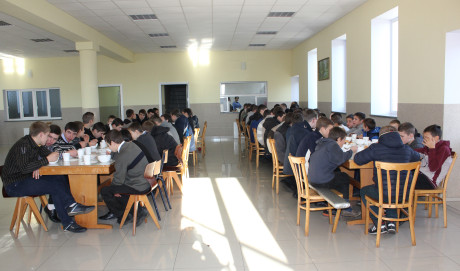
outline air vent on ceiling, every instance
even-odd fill
[[[128,15],[132,18],[131,19],[136,21],[139,20],[156,20],[157,18],[155,14],[145,14],[143,15]]]
[[[149,34],[150,37],[165,37],[170,35],[167,33],[152,33],[154,34]]]
[[[266,46],[266,44],[249,44],[250,47],[261,47]]]
[[[32,41],[37,42],[50,42],[54,40],[47,38],[43,39],[31,39]]]
[[[174,45],[168,45],[166,46],[160,46],[160,47],[165,49],[168,48],[178,48]]]
[[[69,50],[63,50],[64,52],[69,53],[76,53],[80,52],[77,50],[71,49]]]
[[[8,22],[2,21],[0,19],[0,26],[9,26],[12,24],[6,23]]]
[[[259,31],[257,32],[256,33],[256,34],[261,35],[276,35],[277,33],[277,31]]]
[[[291,17],[296,13],[294,12],[270,12],[268,15],[268,17]]]

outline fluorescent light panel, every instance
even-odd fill
[[[269,12],[268,16],[266,17],[291,17],[296,13],[294,12]]]
[[[151,37],[165,37],[170,35],[167,33],[153,33],[148,35]]]
[[[174,45],[169,45],[165,46],[159,46],[164,49],[171,48],[176,48],[176,46]]]
[[[50,42],[54,40],[47,38],[43,38],[45,39],[31,39],[32,41],[37,42]]]
[[[2,21],[0,19],[0,26],[9,26],[12,24],[6,23],[8,22]]]
[[[144,14],[142,15],[128,15],[130,16],[132,20],[136,21],[141,20],[156,20],[157,18],[155,14]]]
[[[259,31],[257,32],[256,33],[256,34],[261,35],[275,35],[279,32],[275,31]]]

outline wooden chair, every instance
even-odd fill
[[[204,122],[202,133],[201,136],[199,136],[196,142],[196,146],[198,149],[198,146],[201,147],[201,151],[202,159],[205,155],[206,150],[205,137],[207,129],[207,121]]]
[[[441,204],[443,205],[444,225],[445,229],[447,226],[447,211],[446,196],[447,184],[454,165],[457,158],[457,154],[453,151],[451,155],[452,161],[447,174],[440,184],[436,189],[430,190],[415,190],[415,194],[414,199],[415,200],[414,207],[414,221],[415,219],[417,207],[417,204],[422,203],[428,206],[428,217],[432,218],[431,217],[432,213],[432,205],[435,204],[435,217],[438,218],[439,211],[438,205]],[[419,200],[420,196],[425,196],[425,200]]]
[[[246,125],[246,128],[248,140],[248,151],[249,161],[253,160],[252,159],[252,153],[255,149],[256,151],[255,143],[252,143],[250,139],[250,126],[248,125]]]
[[[188,153],[192,155],[193,163],[194,167],[197,161],[197,155],[198,143],[197,145],[200,129],[201,128],[195,128],[194,130],[194,134],[195,150],[193,151],[191,151]]]
[[[249,150],[250,145],[249,144],[250,140],[247,127],[248,127],[248,126],[244,120],[241,121],[242,132],[245,138],[245,144],[244,148],[245,150]]]
[[[279,181],[280,177],[288,177],[293,175],[288,175],[280,174],[280,171],[282,174],[284,166],[280,165],[275,145],[275,141],[276,140],[268,138],[268,143],[272,151],[273,172],[272,183],[272,189],[274,189],[276,183],[276,194],[279,194]]]
[[[255,140],[254,145],[256,152],[256,168],[260,167],[259,166],[259,157],[265,154],[265,148],[260,145],[258,140],[257,137],[257,129],[255,128],[253,128],[254,142]]]
[[[382,221],[393,221],[396,225],[396,233],[399,229],[399,222],[404,221],[409,221],[412,244],[414,247],[416,244],[414,228],[414,193],[416,181],[419,173],[420,166],[420,162],[404,163],[389,163],[376,161],[375,166],[377,170],[379,199],[372,198],[366,195],[365,198],[367,202],[366,206],[365,233],[367,236],[368,232],[367,224],[369,224],[370,212],[378,219],[376,227],[377,229],[376,248],[380,246],[381,228]],[[388,194],[385,199],[383,195],[382,170],[386,172],[386,179],[392,181],[387,183],[388,189]],[[397,218],[384,217],[384,209],[397,209]],[[396,172],[396,180],[390,180],[390,171]],[[406,172],[406,178],[401,181],[401,171]],[[375,205],[378,209],[378,214],[369,208]],[[401,211],[408,217],[400,218],[400,214]],[[394,183],[395,191],[391,190],[391,184]],[[403,191],[400,190],[400,185],[403,181]],[[413,171],[412,178],[410,172]]]
[[[38,196],[29,196],[17,197],[15,208],[11,222],[10,227],[10,232],[15,226],[14,237],[17,239],[18,235],[21,222],[23,219],[25,214],[28,206],[30,208],[29,210],[34,216],[44,229],[46,231],[48,231],[47,227],[39,211],[34,199],[35,197],[39,197],[40,200],[43,207],[46,207],[48,203],[45,195]],[[6,188],[2,187],[2,193],[4,198],[14,198],[7,194],[5,189]],[[3,166],[0,166],[0,177],[3,169]],[[28,224],[30,224],[31,220],[31,215],[29,215]]]
[[[240,119],[236,119],[236,123],[238,130],[238,137],[240,143],[241,140],[241,136],[243,135],[244,137],[244,133],[243,133],[241,124],[239,120]]]
[[[328,203],[328,206],[324,207],[310,207],[311,203],[327,201],[315,191],[313,189],[309,188],[308,179],[305,166],[305,157],[296,157],[289,155],[289,160],[296,180],[298,197],[297,208],[297,225],[301,224],[300,223],[300,209],[306,210],[305,231],[305,236],[308,236],[309,232],[309,219],[310,211],[317,211],[328,210],[329,214],[329,223],[332,224],[332,211],[333,207]],[[334,234],[336,231],[337,225],[340,217],[341,209],[337,209],[336,215],[333,226],[332,231]],[[331,190],[340,197],[344,196],[342,194],[334,190]]]
[[[188,177],[188,163],[189,151],[191,140],[191,136],[189,136],[184,138],[184,141],[181,156],[181,160],[177,166],[168,167],[164,167],[162,173],[166,183],[168,195],[173,193],[173,182],[175,181],[179,189],[182,191],[182,184],[184,180]],[[181,176],[181,181],[179,178],[179,173]]]
[[[160,172],[161,161],[155,161],[147,165],[144,173],[144,177],[149,181],[151,187],[150,191],[145,194],[129,194],[129,198],[124,214],[120,223],[120,229],[122,228],[127,217],[133,205],[134,205],[133,228],[133,235],[137,234],[136,233],[136,228],[138,209],[138,205],[139,203],[147,208],[148,212],[149,213],[158,229],[160,229],[160,226],[151,206],[149,200],[147,196],[155,189],[159,186],[157,182],[156,177]]]

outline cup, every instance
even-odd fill
[[[85,155],[90,155],[91,153],[91,147],[85,147]]]
[[[62,155],[64,163],[65,162],[69,162],[70,160],[70,153],[63,153]]]
[[[363,151],[364,150],[364,146],[358,146],[357,151],[358,152]]]
[[[91,155],[90,155],[87,154],[83,156],[84,160],[84,164],[86,165],[90,165],[91,163]]]
[[[372,143],[378,143],[378,139],[372,139]]]
[[[363,139],[365,142],[369,141],[369,137],[363,137]]]
[[[102,140],[100,143],[100,148],[106,148],[107,146],[107,142],[106,144],[105,140]]]
[[[353,143],[355,140],[356,142],[357,136],[357,134],[353,134],[351,135]]]
[[[347,142],[351,142],[352,141],[352,137],[346,137],[345,140]]]
[[[77,151],[79,160],[80,159],[83,159],[84,153],[85,155],[85,150],[81,148],[82,149],[78,149]]]

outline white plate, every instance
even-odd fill
[[[57,161],[49,161],[49,164],[52,165],[57,164],[59,160],[55,160]]]

